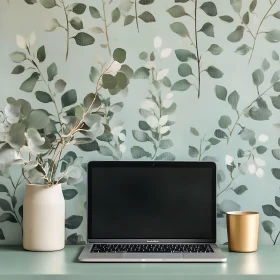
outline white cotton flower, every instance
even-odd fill
[[[161,58],[165,58],[169,57],[172,52],[172,49],[168,48],[164,48],[166,49],[162,50],[161,54]]]
[[[263,159],[259,158],[255,158],[255,161],[258,166],[265,166],[266,164],[266,163]]]
[[[160,133],[163,134],[164,134],[169,131],[169,126],[165,126],[160,128]]]
[[[126,146],[123,144],[122,143],[119,147],[119,148],[121,152],[121,153],[125,153],[126,149]]]
[[[164,69],[160,71],[157,75],[157,79],[158,81],[162,80],[166,75],[167,77],[167,75],[169,71],[169,69]]]
[[[161,47],[162,43],[162,39],[158,36],[154,38],[154,47],[157,49]]]
[[[24,37],[20,35],[16,35],[16,41],[19,48],[24,49],[26,48],[26,41]]]
[[[258,168],[256,172],[256,176],[260,178],[262,178],[264,176],[264,172],[262,168]]]
[[[258,141],[262,142],[266,142],[268,140],[268,136],[264,134],[262,134],[258,137]]]
[[[228,155],[226,155],[225,160],[225,161],[227,165],[231,165],[234,160],[234,158],[232,156]]]
[[[248,170],[250,174],[254,174],[256,171],[256,166],[254,164],[250,164],[248,167]]]

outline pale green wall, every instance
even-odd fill
[[[220,139],[218,144],[210,146],[200,159],[206,156],[216,161],[222,180],[217,190],[219,207],[218,228],[218,238],[220,243],[226,242],[224,212],[230,210],[246,210],[259,211],[261,222],[269,219],[276,225],[271,237],[274,241],[280,229],[280,202],[275,200],[275,196],[280,196],[278,180],[280,176],[276,169],[272,175],[272,169],[279,167],[279,126],[275,126],[279,121],[280,102],[277,98],[280,87],[277,83],[280,74],[275,74],[276,79],[271,83],[272,75],[280,69],[279,56],[280,31],[272,31],[279,26],[279,14],[275,14],[280,8],[280,0],[259,0],[255,9],[253,5],[258,1],[240,0],[212,0],[214,2],[198,1],[197,18],[193,19],[186,15],[176,18],[184,10],[194,18],[194,6],[197,1],[177,0],[145,0],[137,1],[138,16],[148,10],[157,21],[146,23],[139,17],[139,33],[135,21],[124,27],[124,20],[129,15],[135,16],[134,3],[128,13],[124,11],[123,6],[128,0],[104,0],[107,19],[111,23],[111,12],[119,7],[122,14],[117,22],[108,26],[108,36],[112,52],[117,48],[125,49],[127,54],[126,63],[135,71],[141,67],[152,66],[138,57],[141,52],[154,52],[156,56],[155,65],[157,73],[163,69],[169,69],[167,76],[171,81],[173,89],[162,85],[160,90],[163,100],[168,92],[173,92],[172,100],[177,106],[176,111],[169,115],[169,120],[175,122],[170,128],[170,135],[163,138],[172,140],[172,146],[165,150],[158,149],[156,157],[166,151],[165,158],[185,161],[199,160],[200,141],[205,140],[202,145],[202,153],[209,143],[207,139],[220,137],[215,131],[221,128],[227,135],[231,134],[230,140]],[[46,85],[39,81],[30,94],[19,89],[22,83],[31,75],[32,71],[28,70],[21,74],[15,75],[10,73],[16,65],[8,56],[14,51],[24,51],[17,46],[16,35],[18,34],[26,38],[35,30],[36,41],[31,50],[31,56],[36,54],[38,48],[44,45],[46,50],[46,59],[40,66],[45,76],[48,65],[55,62],[58,68],[58,75],[55,80],[59,78],[67,82],[67,89],[76,89],[79,102],[89,93],[94,91],[96,85],[89,80],[90,67],[101,68],[97,61],[101,59],[108,65],[111,61],[108,49],[99,46],[106,43],[105,33],[97,34],[92,32],[93,27],[104,28],[104,20],[91,17],[88,6],[96,7],[103,17],[102,0],[80,1],[87,5],[85,12],[81,15],[69,14],[69,18],[78,17],[83,21],[83,30],[76,30],[70,26],[70,38],[80,32],[86,32],[95,38],[95,43],[88,46],[79,46],[71,38],[69,58],[65,61],[67,39],[65,30],[58,28],[52,32],[45,32],[46,24],[54,18],[66,27],[64,11],[58,7],[47,9],[40,3],[28,4],[37,0],[1,0],[0,5],[0,49],[1,109],[4,110],[7,96],[29,100],[33,108],[45,108],[51,113],[55,113],[52,105],[40,103],[35,97],[35,90],[47,91]],[[149,89],[157,96],[158,92],[151,82],[151,70],[149,77],[142,79],[131,79],[128,88],[128,94],[121,92],[113,96],[103,89],[99,92],[102,97],[111,97],[111,104],[122,102],[124,106],[121,112],[115,113],[113,120],[109,124],[111,128],[118,125],[115,120],[124,121],[122,128],[126,130],[125,153],[116,151],[123,160],[132,160],[131,147],[138,146],[144,148],[148,154],[154,155],[152,142],[138,142],[133,136],[132,130],[139,130],[138,122],[146,119],[139,114],[140,103],[149,96]],[[188,50],[196,55],[196,49],[191,43],[190,38],[195,42],[196,35],[200,60],[201,80],[200,99],[194,86],[190,86],[187,90],[179,91],[176,82],[185,79],[197,87],[198,65],[197,60],[189,58],[187,62],[192,68],[193,75],[182,77],[178,74],[178,67],[181,63],[174,53],[179,49]],[[84,207],[86,188],[84,182],[72,187],[79,192],[73,199],[66,202],[67,217],[74,216],[86,216]],[[0,244],[21,244],[21,232],[19,224],[6,221],[0,224],[5,239],[0,240]],[[91,160],[112,160],[111,156],[107,157],[96,151],[90,152],[83,152],[75,146],[70,148],[84,158],[84,162]],[[67,229],[67,236],[76,233],[85,239],[85,218],[81,224],[77,222],[74,230]],[[17,203],[14,210],[20,220],[18,209],[21,205],[24,192],[24,181],[16,190]],[[272,244],[270,237],[260,225],[260,244]],[[226,155],[233,156],[235,167],[231,175],[226,165]],[[8,188],[9,192],[13,194],[13,188],[9,179],[0,176],[0,182]],[[223,52],[215,55],[207,50],[213,43],[221,47]],[[221,90],[217,85],[227,88],[227,96],[217,98],[215,88]],[[166,58],[160,59],[160,52],[166,48],[172,49],[171,54]],[[19,169],[12,167],[11,173],[15,183],[20,175]],[[158,36],[162,39],[162,47],[155,49],[153,39]],[[246,27],[240,18],[249,10],[249,23]],[[237,94],[229,95],[236,90],[240,97],[237,107],[238,113],[233,110],[237,100],[233,98]],[[257,87],[265,103],[257,105],[255,101],[258,97]],[[262,145],[268,149],[264,154],[258,154],[256,147]],[[234,22],[225,22],[219,18],[225,15],[230,16]],[[253,169],[253,165],[260,169],[257,174],[250,174],[247,169]],[[269,136],[266,142],[259,141],[259,135]],[[6,192],[1,192],[0,197],[10,202]],[[172,32],[170,25],[173,29],[179,27],[181,36]],[[224,117],[219,123],[220,117],[227,115],[230,119],[230,125],[224,129],[229,119]],[[195,31],[195,23],[198,31],[203,27],[207,27],[204,33]],[[0,202],[0,214],[7,213]],[[179,23],[184,23],[188,30],[189,36]],[[244,175],[238,169],[238,163],[242,164]],[[108,147],[108,143],[97,140],[99,144]],[[148,5],[140,5],[141,2],[154,2]],[[248,64],[252,49],[254,44],[253,56]],[[66,6],[74,0],[64,0]],[[239,155],[245,152],[245,157],[237,157],[240,148]],[[28,60],[21,64],[28,68]],[[245,130],[240,135],[241,127],[252,130]],[[248,151],[252,151],[253,155],[248,159]],[[264,214],[263,205],[269,204],[275,207],[266,206]],[[254,70],[266,68],[269,62],[270,67],[266,70]],[[192,127],[199,131],[199,136],[195,136],[196,132]],[[219,15],[215,15],[214,3]],[[183,6],[168,10],[175,5]],[[210,66],[215,66],[219,71],[213,70]],[[43,0],[48,4],[54,0]],[[56,0],[61,7],[61,0]],[[233,128],[235,121],[239,124]]]

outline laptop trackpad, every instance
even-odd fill
[[[123,256],[123,258],[130,259],[130,258],[133,259],[179,259],[183,258],[183,254],[181,253],[124,253]]]

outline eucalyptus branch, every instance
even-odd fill
[[[105,6],[105,2],[104,0],[100,0],[102,1],[103,11],[104,19],[105,31],[106,41],[107,39],[108,50],[111,57],[112,55],[110,45],[109,37],[108,32],[108,28],[110,25],[111,24],[107,25],[106,10]]]
[[[198,90],[197,88],[198,94],[198,99],[200,96],[201,79],[200,62],[199,52],[198,43],[198,38],[197,21],[197,8],[198,0],[195,0],[195,13],[194,17],[195,21],[195,45],[197,57],[198,77]]]
[[[280,231],[279,231],[274,241],[273,242],[274,246],[275,245],[280,234]]]
[[[135,14],[136,24],[138,32],[139,33],[140,32],[139,27],[138,19],[137,4],[137,0],[135,0],[134,5],[135,3]]]
[[[67,11],[65,5],[64,0],[61,0],[61,2],[63,6],[66,22],[66,26],[67,40],[66,52],[66,56],[65,60],[67,61],[69,53],[69,42],[70,38],[69,31],[69,19]]]

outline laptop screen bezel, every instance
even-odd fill
[[[149,162],[143,161],[139,162],[133,161],[92,161],[88,163],[87,170],[87,235],[87,239],[88,243],[154,243],[216,243],[216,177],[216,164],[213,162],[166,162],[168,161],[156,162],[151,161]],[[191,168],[210,168],[212,171],[212,181],[211,185],[212,189],[211,193],[212,195],[212,222],[212,237],[208,239],[144,239],[126,239],[128,238],[120,239],[98,239],[90,238],[89,234],[89,230],[91,221],[91,214],[92,204],[90,200],[92,188],[94,188],[93,176],[92,172],[95,167],[99,168],[102,167],[114,167],[118,168],[133,167],[143,167],[147,168],[162,167],[167,167],[174,168],[178,167]]]

